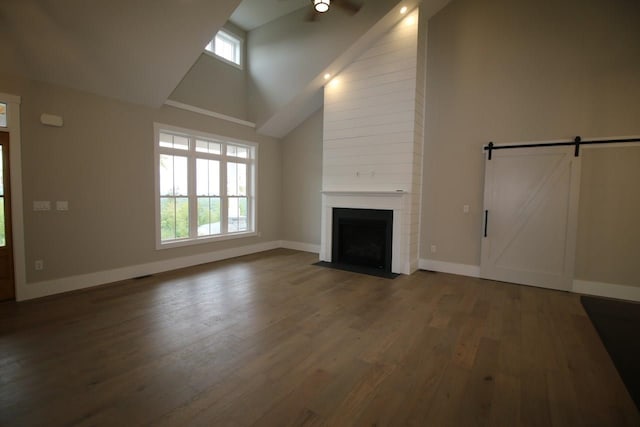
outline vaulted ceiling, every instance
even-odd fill
[[[415,7],[421,0],[362,0],[363,7],[359,13],[351,17],[343,13],[326,14],[316,23],[310,25],[303,20],[311,6],[308,0],[121,0],[98,1],[77,0],[17,0],[0,2],[0,58],[4,58],[2,72],[21,74],[28,77],[134,103],[157,107],[162,105],[200,57],[206,44],[229,19],[248,30],[248,117],[240,118],[255,121],[259,132],[278,137],[284,136],[319,106],[322,100],[323,74],[327,71],[338,72],[366,48],[374,38],[390,28],[399,18],[398,11],[401,6]],[[422,0],[428,18],[451,0]]]
[[[11,64],[8,71],[25,75],[33,79],[50,82],[101,95],[156,107],[163,104],[171,92],[200,55],[205,45],[224,23],[239,4],[240,0],[120,0],[97,1],[76,0],[12,0],[0,2],[0,56],[5,64]]]
[[[284,137],[322,104],[322,88],[326,81],[322,78],[326,72],[335,75],[367,49],[376,39],[384,34],[403,17],[400,12],[403,6],[410,10],[421,4],[421,18],[428,19],[445,6],[451,0],[365,0],[359,13],[350,16],[337,10],[333,13],[323,14],[319,20],[311,25],[304,19],[309,10],[300,9],[266,24],[250,32],[248,46],[251,85],[250,114],[255,121],[259,132],[276,137]]]
[[[309,7],[311,1],[307,0],[242,0],[237,8],[230,17],[230,20],[241,28],[246,31],[250,31],[301,8]]]

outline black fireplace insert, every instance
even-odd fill
[[[391,274],[393,223],[393,210],[340,208],[333,208],[332,239],[332,260],[333,264],[361,267],[380,270]]]

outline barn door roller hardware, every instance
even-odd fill
[[[557,146],[574,146],[574,156],[578,157],[580,153],[580,145],[607,144],[623,143],[636,142],[640,142],[640,138],[625,138],[617,139],[595,140],[583,141],[580,136],[576,136],[573,141],[543,143],[545,142],[537,143],[514,144],[504,145],[496,145],[492,142],[490,142],[482,148],[487,152],[487,159],[492,160],[492,151],[497,150],[519,148],[548,147]]]

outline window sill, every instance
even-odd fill
[[[261,234],[256,231],[249,231],[247,232],[240,232],[214,236],[209,236],[190,239],[178,240],[162,243],[156,243],[156,250],[160,250],[188,246],[211,243],[229,240],[251,237],[258,236]]]
[[[211,57],[221,61],[236,68],[240,70],[244,70],[242,64],[240,64],[236,63],[216,54],[207,50],[206,49],[203,53]]]

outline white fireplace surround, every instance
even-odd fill
[[[332,212],[334,208],[376,209],[393,211],[392,268],[393,273],[410,274],[410,264],[409,259],[407,215],[409,211],[410,193],[403,191],[323,191],[321,231],[320,261],[332,262]]]

